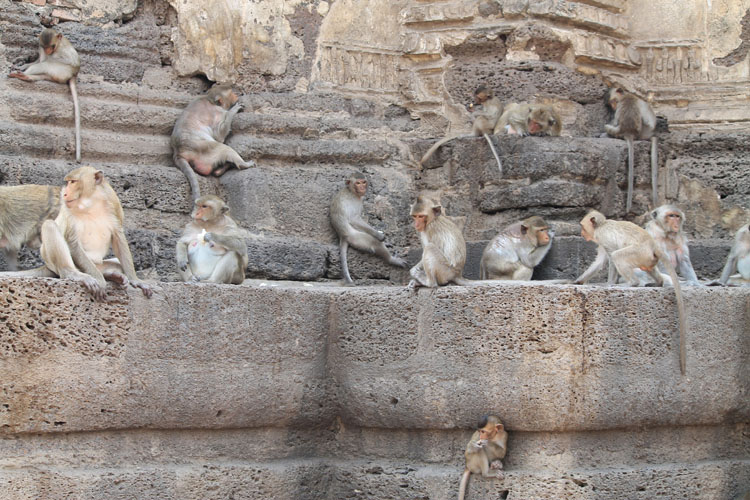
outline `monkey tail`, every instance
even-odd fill
[[[446,137],[435,143],[423,156],[420,161],[420,165],[422,165],[434,154],[436,150],[449,141],[454,139],[459,136],[452,136],[450,137]]]
[[[652,196],[653,208],[657,208],[658,204],[658,155],[657,140],[656,136],[651,136],[651,166],[652,188]]]
[[[467,468],[463,474],[460,484],[459,489],[458,500],[464,500],[465,494],[469,479],[471,473]]]
[[[667,256],[660,252],[655,253],[666,268],[673,283],[678,310],[679,328],[679,352],[680,370],[682,375],[686,375],[686,322],[684,302],[678,276],[671,262]]]
[[[627,180],[628,184],[627,191],[626,212],[630,213],[632,206],[633,191],[634,179],[634,149],[633,138],[629,135],[625,137],[627,145],[628,153],[628,173]]]
[[[201,196],[197,175],[188,162],[188,161],[178,155],[176,149],[173,157],[173,161],[184,174],[190,184],[193,202]]]
[[[485,133],[484,137],[488,143],[491,150],[497,162],[499,170],[500,175],[501,179],[503,174],[502,164],[497,152],[495,148],[489,135]]]
[[[77,91],[76,77],[75,76],[67,80],[71,91],[73,101],[74,109],[75,144],[75,154],[76,162],[81,163],[81,148],[80,125],[80,115]]]

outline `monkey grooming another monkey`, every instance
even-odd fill
[[[510,103],[506,108],[496,125],[494,131],[495,134],[505,133],[510,135],[514,134],[524,136],[530,135],[541,136],[545,135],[554,136],[560,136],[561,132],[562,122],[560,117],[553,107],[548,105],[521,103]]]
[[[648,222],[645,229],[652,237],[664,255],[668,257],[672,265],[689,284],[696,285],[700,284],[691,262],[688,248],[687,239],[683,232],[684,214],[680,209],[671,205],[662,205],[651,212],[652,220]],[[660,272],[664,273],[666,270],[660,261],[659,266]]]
[[[220,176],[230,167],[226,163],[234,164],[238,169],[254,167],[254,161],[244,161],[237,152],[223,143],[230,131],[232,122],[235,116],[242,108],[235,93],[230,85],[214,85],[206,94],[195,99],[185,109],[175,123],[171,138],[171,146],[173,150],[173,160],[189,181],[194,202],[201,196],[196,174]]]
[[[466,244],[460,229],[447,217],[443,215],[441,204],[421,194],[411,208],[411,215],[414,221],[414,225],[419,235],[423,250],[422,260],[409,271],[413,279],[408,286],[413,289],[421,286],[434,287],[447,284],[452,282],[458,285],[469,285],[470,281],[463,278],[462,274],[466,259]]]
[[[618,272],[624,278],[629,286],[638,286],[640,282],[635,272],[637,268],[649,274],[658,287],[665,284],[661,274],[656,268],[657,263],[661,262],[667,270],[673,283],[678,308],[680,347],[680,372],[685,375],[685,338],[686,326],[684,304],[678,278],[669,258],[662,251],[646,230],[630,222],[609,220],[600,212],[593,210],[581,220],[581,235],[587,241],[592,241],[598,244],[598,253],[595,261],[574,283],[583,285],[611,259],[616,269],[616,273],[610,272],[608,283],[614,284]]]
[[[484,249],[480,263],[480,278],[484,280],[490,279],[505,280],[530,280],[532,276],[534,267],[542,261],[551,247],[552,238],[554,234],[542,217],[532,216],[520,222],[516,222],[502,230]]]
[[[360,173],[354,173],[345,182],[346,186],[333,196],[331,203],[329,213],[331,223],[339,238],[340,257],[342,274],[347,285],[353,283],[348,269],[347,252],[349,244],[355,248],[366,252],[373,253],[389,264],[403,268],[407,265],[403,259],[392,256],[384,244],[385,234],[369,225],[362,217],[363,199],[367,191],[368,183],[364,175]]]
[[[34,62],[23,66],[20,71],[11,72],[8,76],[26,81],[48,80],[60,83],[68,83],[71,91],[74,107],[75,141],[75,157],[77,162],[81,162],[80,115],[76,82],[76,77],[80,68],[80,59],[78,53],[64,36],[52,29],[48,28],[42,31],[39,37],[39,46],[38,59]]]
[[[18,267],[18,252],[23,244],[31,248],[38,249],[41,244],[40,235],[42,223],[48,219],[53,219],[58,215],[60,204],[60,188],[56,186],[36,185],[20,185],[18,186],[0,186],[0,248],[3,252],[9,271],[16,271]]]
[[[611,88],[606,95],[606,103],[610,110],[614,111],[614,119],[612,123],[605,125],[605,131],[609,136],[626,139],[628,151],[628,186],[626,206],[626,211],[631,212],[632,203],[634,176],[634,158],[633,141],[639,139],[651,139],[651,165],[652,203],[655,208],[658,203],[658,176],[657,153],[657,140],[654,134],[656,123],[656,116],[650,105],[645,101],[619,88]]]
[[[465,453],[466,465],[459,487],[459,500],[464,500],[467,485],[471,474],[477,474],[481,473],[483,477],[503,479],[503,473],[497,470],[491,474],[490,469],[502,469],[502,460],[506,456],[508,436],[500,420],[496,415],[485,416],[478,429],[474,432],[466,447]]]
[[[123,229],[123,212],[119,199],[100,171],[86,165],[71,171],[65,178],[66,185],[62,190],[60,210],[56,220],[47,220],[42,224],[40,253],[45,265],[36,269],[14,273],[23,276],[56,277],[79,280],[98,301],[106,298],[106,279],[126,286],[128,282],[134,287],[140,288],[146,297],[151,297],[153,292],[150,286],[139,279],[135,273],[132,256]],[[111,248],[116,258],[104,259]]]
[[[750,285],[750,223],[740,228],[735,235],[735,240],[718,283],[724,285]]]
[[[241,284],[245,278],[245,270],[248,264],[247,246],[243,236],[243,232],[228,214],[229,208],[221,198],[213,195],[205,195],[196,200],[194,209],[191,215],[193,220],[185,226],[182,236],[176,245],[176,256],[178,271],[183,281],[202,281],[214,283]]]
[[[425,153],[420,161],[421,166],[435,153],[439,147],[454,139],[478,136],[483,136],[486,140],[496,160],[501,175],[502,177],[502,163],[490,137],[503,110],[502,102],[485,86],[479,86],[474,93],[474,102],[471,108],[473,118],[472,131],[472,135],[459,135],[446,137],[436,143]]]

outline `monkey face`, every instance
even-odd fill
[[[417,231],[420,232],[424,231],[428,222],[428,216],[425,214],[413,214],[412,217],[414,221],[414,226]]]
[[[207,221],[211,220],[214,216],[214,210],[212,206],[208,203],[195,204],[196,205],[193,211],[192,216],[194,220]]]
[[[551,236],[548,228],[542,228],[537,231],[537,242],[538,246],[543,246],[548,244],[551,240]]]
[[[367,189],[367,181],[364,179],[355,179],[353,182],[353,189],[355,194],[361,197],[365,196]]]
[[[527,127],[530,134],[536,134],[540,132],[541,132],[542,128],[540,124],[536,121],[530,118],[529,118]]]
[[[586,241],[593,241],[593,227],[588,223],[582,220],[581,225],[581,235],[584,239]]]
[[[681,215],[677,212],[667,212],[664,217],[665,223],[670,231],[676,233],[680,231],[682,224],[682,219]]]

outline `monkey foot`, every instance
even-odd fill
[[[24,74],[20,72],[12,72],[7,76],[10,78],[17,78],[25,81],[29,81],[29,78]]]

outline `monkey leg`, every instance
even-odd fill
[[[241,284],[244,280],[244,269],[242,269],[241,260],[236,252],[230,251],[223,255],[219,260],[209,278],[203,281],[214,283],[235,284]]]
[[[67,64],[46,60],[46,61],[33,64],[26,69],[23,73],[27,78],[27,80],[37,81],[38,80],[49,80],[58,83],[67,83],[69,79],[74,76],[71,67]]]
[[[632,245],[612,252],[611,259],[615,266],[618,272],[623,278],[628,286],[639,286],[640,282],[635,272],[636,269],[640,269],[650,275],[660,287],[663,281],[661,275],[656,269],[656,265],[658,261],[650,251],[645,251],[640,245]]]
[[[225,144],[216,142],[214,146],[214,150],[211,155],[212,159],[212,169],[221,170],[222,174],[228,168],[222,164],[229,163],[234,164],[239,169],[250,168],[255,166],[254,161],[244,161],[240,155],[233,149]]]
[[[533,273],[533,268],[529,268],[520,264],[514,272],[513,271],[512,280],[528,281],[531,280]]]
[[[373,249],[375,254],[383,260],[388,263],[394,266],[405,268],[407,265],[406,261],[400,258],[392,256],[382,241],[377,241]]]
[[[413,279],[409,285],[410,287],[417,288],[421,286],[432,287],[436,286],[436,283],[430,281],[427,276],[421,260],[419,263],[410,269],[410,274]]]
[[[126,286],[129,280],[128,279],[123,272],[122,267],[117,259],[105,259],[99,268],[105,280],[114,282],[122,286]]]

